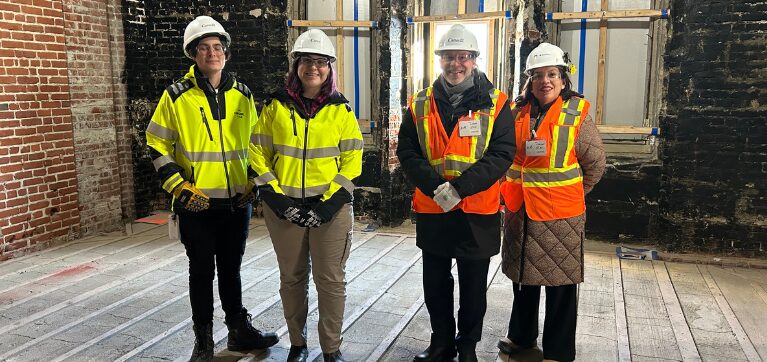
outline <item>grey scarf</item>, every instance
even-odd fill
[[[448,96],[449,96],[449,100],[453,108],[457,107],[463,99],[464,92],[474,86],[474,82],[475,70],[472,70],[471,74],[465,78],[462,82],[457,85],[452,85],[448,83],[442,75],[439,76],[439,79]]]

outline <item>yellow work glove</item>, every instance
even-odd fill
[[[255,180],[254,178],[249,178],[246,187],[245,193],[239,196],[235,203],[238,208],[243,208],[255,201],[256,197],[257,190]]]
[[[208,196],[188,181],[185,181],[172,190],[177,202],[189,211],[196,212],[206,210],[210,205]]]

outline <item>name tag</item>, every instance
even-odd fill
[[[535,139],[533,140],[527,140],[525,143],[525,152],[527,156],[546,156],[546,141],[542,139]]]
[[[480,120],[472,120],[470,121],[465,121],[459,122],[459,136],[463,137],[470,136],[478,136],[481,134],[480,125]]]

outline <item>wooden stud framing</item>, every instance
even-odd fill
[[[597,19],[620,18],[647,17],[661,17],[669,15],[660,10],[628,10],[608,11],[604,10],[602,11],[580,12],[557,12],[549,13],[547,20],[552,21],[570,19]]]
[[[547,21],[554,21],[568,19],[600,19],[599,38],[596,109],[595,123],[602,126],[604,115],[604,107],[606,54],[607,38],[607,19],[612,18],[653,17],[667,17],[669,13],[667,9],[663,10],[630,10],[608,11],[608,0],[601,0],[600,7],[600,11],[582,12],[553,12],[547,14]],[[653,135],[658,135],[658,128],[652,127],[635,127],[625,126],[601,127],[598,128],[604,133],[646,134]]]
[[[598,69],[597,92],[596,117],[595,121],[597,125],[603,124],[604,105],[605,71],[606,62],[605,61],[606,56],[607,34],[607,18],[600,18],[599,39]],[[601,0],[601,9],[603,12],[607,12],[608,0]]]
[[[414,23],[437,22],[459,21],[464,20],[487,20],[501,18],[511,19],[511,11],[498,11],[496,12],[492,12],[460,14],[446,15],[424,16],[419,16],[409,17],[406,21],[410,24]]]
[[[289,20],[289,26],[298,27],[328,27],[335,28],[356,27],[360,27],[377,28],[377,21],[359,21],[337,20]]]

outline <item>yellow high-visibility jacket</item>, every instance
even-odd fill
[[[307,115],[303,105],[299,106],[290,98],[285,90],[274,93],[262,111],[261,117],[257,123],[252,141],[255,151],[254,161],[251,165],[258,175],[256,182],[267,204],[279,214],[283,211],[273,202],[270,193],[287,196],[295,202],[310,206],[320,204],[319,211],[325,218],[331,217],[343,204],[351,201],[354,188],[353,180],[361,174],[362,167],[363,139],[355,115],[341,94],[335,93],[321,104],[314,115]]]
[[[191,182],[211,199],[211,206],[229,201],[239,193],[244,193],[247,187],[249,159],[254,155],[250,142],[258,117],[250,90],[245,84],[237,82],[232,75],[224,73],[218,90],[213,89],[193,65],[183,78],[166,89],[161,97],[146,131],[147,141],[155,168],[161,177],[163,189],[169,192],[185,180]]]

